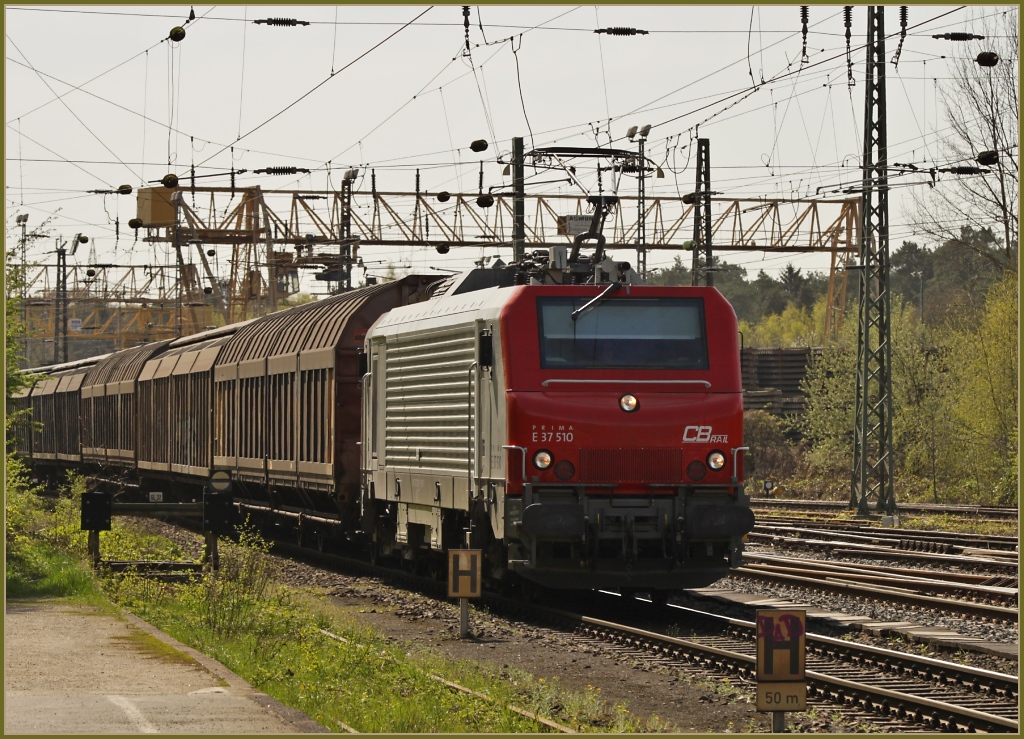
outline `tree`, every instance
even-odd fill
[[[813,355],[801,387],[807,397],[803,415],[796,418],[796,425],[808,445],[803,461],[826,499],[848,500],[850,492],[854,423],[854,405],[856,374],[855,321],[846,320],[840,340],[828,343],[819,356]]]
[[[951,400],[952,417],[962,440],[959,453],[965,478],[975,486],[981,501],[1013,505],[1017,500],[1018,419],[1019,398],[1018,393],[1019,365],[1018,357],[1019,309],[1016,276],[1010,275],[987,293],[984,308],[972,316],[962,316],[951,339],[950,349],[959,359],[950,366],[957,391]]]
[[[923,321],[924,284],[933,277],[932,254],[915,242],[905,241],[891,256],[890,289],[894,296],[898,296],[905,302],[917,305]]]
[[[994,151],[998,156],[997,163],[985,167],[989,173],[973,176],[942,175],[934,189],[914,192],[914,214],[911,218],[917,230],[937,243],[953,243],[965,250],[972,250],[1003,270],[1016,271],[1019,237],[1019,194],[1018,149],[1019,143],[1018,10],[1011,7],[998,16],[980,18],[970,26],[986,38],[982,41],[957,42],[955,61],[950,63],[951,80],[940,89],[949,133],[940,140],[943,159],[938,166],[978,166],[977,157],[981,152]],[[961,240],[963,226],[976,230],[993,228],[999,236],[997,243],[989,244]],[[975,60],[978,54],[986,51],[995,52],[1000,59],[995,67],[981,67]],[[978,12],[991,13],[991,7]]]
[[[782,313],[788,303],[787,296],[780,283],[769,276],[764,270],[760,270],[753,284],[758,296],[758,317]]]
[[[792,263],[788,263],[780,274],[779,280],[785,293],[790,296],[791,300],[796,301],[799,299],[801,291],[806,281],[806,279],[799,268],[795,268]]]
[[[690,270],[682,261],[680,256],[676,255],[672,266],[667,268],[661,268],[651,272],[646,279],[646,283],[650,285],[669,286],[686,286],[690,285],[692,280]]]
[[[975,229],[963,226],[957,239],[946,241],[935,249],[931,258],[933,277],[926,282],[925,291],[926,314],[930,323],[943,323],[962,315],[974,315],[983,306],[986,292],[1007,274],[982,254],[998,247],[996,236],[991,229]]]

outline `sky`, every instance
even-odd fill
[[[236,184],[285,189],[335,190],[345,169],[360,168],[356,191],[369,191],[372,169],[378,190],[412,192],[419,169],[423,190],[477,193],[482,161],[485,188],[511,184],[503,172],[514,136],[525,137],[527,149],[556,146],[636,148],[625,136],[629,126],[651,124],[646,153],[666,177],[646,180],[647,197],[693,191],[696,135],[710,140],[712,188],[726,198],[816,198],[857,182],[863,144],[865,7],[854,7],[849,74],[843,12],[840,6],[810,6],[805,47],[799,6],[471,5],[468,37],[461,5],[159,6],[6,6],[5,10],[5,215],[10,239],[16,214],[28,214],[30,228],[50,217],[53,236],[70,241],[77,232],[91,238],[69,261],[173,264],[168,247],[136,241],[126,222],[135,216],[135,196],[89,193],[129,184],[136,190],[172,172],[182,178],[194,165],[199,184],[227,187],[231,168],[250,170]],[[949,134],[938,97],[950,60],[965,53],[963,44],[931,38],[933,34],[971,30],[981,17],[1005,12],[1005,6],[911,6],[899,60],[886,68],[889,160],[923,167],[945,163],[940,143]],[[369,273],[463,269],[484,255],[510,256],[510,249],[463,248],[442,256],[429,247],[383,246],[361,250]],[[828,271],[829,255],[715,251],[728,262],[775,275],[789,263],[806,271]],[[890,196],[890,248],[915,238],[905,187]],[[529,193],[580,194],[579,188],[550,171],[528,170]],[[892,60],[899,42],[899,12],[891,5],[886,11],[886,55]],[[54,238],[36,242],[28,261],[53,262]],[[310,168],[309,175],[253,175],[255,169],[280,166]],[[670,265],[675,252],[651,253],[648,268]],[[628,36],[594,32],[617,27],[648,31]],[[253,21],[292,18],[309,25],[280,26]],[[475,154],[468,145],[479,138],[490,142],[487,151]],[[596,174],[581,168],[579,179],[593,189]],[[186,30],[181,42],[168,39],[175,25]],[[637,182],[623,180],[621,193],[634,194]]]

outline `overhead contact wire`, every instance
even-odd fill
[[[132,174],[133,178],[138,175],[116,155],[106,144],[75,112],[55,91],[43,75],[37,71],[32,63],[11,38],[5,34],[7,39],[22,57],[29,68],[36,73],[39,78],[47,88],[61,103],[68,111],[92,137]]]
[[[288,105],[252,129],[237,138],[232,145],[251,135],[282,115],[339,74],[363,59],[409,27],[431,10],[433,6],[429,7],[382,40],[333,73]],[[229,146],[225,146],[199,164],[203,164],[227,150]]]

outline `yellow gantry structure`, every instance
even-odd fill
[[[515,210],[512,192],[490,193],[494,201],[482,208],[479,194],[361,190],[320,190],[163,186],[138,191],[138,234],[143,242],[171,244],[176,264],[151,267],[132,265],[92,265],[68,267],[69,348],[87,339],[112,351],[152,340],[185,335],[279,310],[288,296],[299,289],[299,270],[315,270],[344,288],[351,286],[351,270],[378,247],[414,247],[450,249],[512,246]],[[846,264],[858,254],[860,199],[786,200],[765,198],[741,199],[713,197],[712,239],[716,253],[738,251],[772,254],[822,252],[832,255],[825,332],[838,331],[846,296]],[[684,197],[653,196],[644,197],[645,244],[638,244],[638,197],[620,196],[603,229],[606,251],[683,251],[693,235],[693,204]],[[526,252],[572,243],[573,235],[565,227],[565,217],[593,212],[585,195],[526,194]],[[44,355],[55,337],[54,316],[57,299],[47,275],[52,266],[29,266],[29,290],[24,309],[31,342],[43,345],[35,354]]]

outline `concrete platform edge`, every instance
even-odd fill
[[[131,613],[122,610],[121,615],[132,625],[193,659],[204,668],[228,684],[230,688],[244,693],[247,698],[265,707],[277,715],[285,722],[295,727],[295,733],[331,733],[328,729],[320,724],[298,709],[287,706],[265,693],[256,689],[248,682],[219,662],[204,654],[182,643]]]

